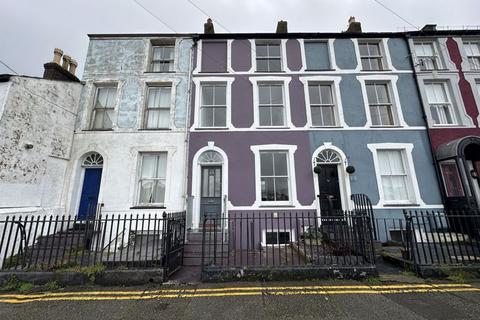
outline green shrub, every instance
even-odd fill
[[[57,290],[61,287],[57,281],[55,280],[56,281],[51,281],[46,283],[44,286],[45,289],[49,291],[53,291]]]

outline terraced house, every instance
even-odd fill
[[[480,131],[479,126],[480,116],[480,43],[479,32],[475,30],[467,30],[447,31],[437,30],[435,25],[428,25],[420,31],[409,33],[409,43],[415,59],[415,69],[428,123],[437,169],[441,175],[443,196],[447,209],[480,209],[480,187],[479,183],[480,165]]]
[[[280,22],[276,33],[256,34],[221,34],[207,33],[199,35],[193,79],[194,84],[189,147],[189,195],[191,199],[191,226],[198,229],[206,217],[225,217],[244,213],[268,218],[286,214],[287,221],[292,214],[317,214],[324,217],[337,210],[353,210],[352,194],[366,194],[371,201],[376,217],[403,217],[402,209],[442,208],[442,201],[432,160],[426,125],[422,117],[422,100],[418,93],[407,41],[402,33],[363,33],[359,23],[352,19],[346,33],[287,33],[285,22]],[[299,236],[294,224],[286,229],[266,226],[263,222],[253,245],[282,244]]]

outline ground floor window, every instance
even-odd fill
[[[447,197],[461,197],[465,196],[457,166],[455,160],[446,160],[441,162],[440,161],[440,166],[443,180]]]
[[[165,195],[167,160],[167,152],[161,152],[159,153],[147,153],[141,154],[141,163],[139,183],[139,204],[164,204],[165,200]]]
[[[269,245],[289,244],[291,240],[291,236],[290,231],[286,231],[279,230],[275,231],[267,231],[266,234],[266,244]]]
[[[262,201],[289,201],[288,164],[288,153],[284,151],[261,151],[260,156],[261,190],[261,195]]]

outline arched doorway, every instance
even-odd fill
[[[445,199],[444,203],[446,208],[451,210],[458,209],[480,209],[480,183],[479,179],[480,173],[480,137],[466,137],[464,138],[455,140],[441,146],[437,149],[436,156],[442,177]]]
[[[204,217],[215,218],[220,218],[222,211],[222,193],[223,195],[222,185],[223,171],[222,173],[223,158],[221,154],[214,150],[209,150],[203,152],[198,159],[198,163],[200,166],[201,175],[200,180],[200,222],[203,222]]]
[[[315,151],[313,161],[314,171],[316,175],[315,180],[315,184],[320,212],[322,216],[332,215],[341,210],[348,210],[348,201],[349,189],[348,178],[345,173],[345,157],[341,151],[332,146],[323,146]]]
[[[100,188],[103,166],[103,157],[98,153],[92,152],[85,155],[81,163],[83,174],[83,180],[77,217],[78,220],[86,220],[95,218],[97,210],[98,198]]]

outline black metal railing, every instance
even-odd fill
[[[223,218],[214,218],[205,216],[203,223],[202,258],[202,268],[217,267],[291,267],[316,266],[370,266],[375,265],[370,218],[366,215],[340,211],[326,217],[319,217],[316,211],[305,211],[301,212],[229,212],[229,217]]]
[[[354,206],[354,210],[357,214],[361,214],[365,215],[369,217],[372,224],[371,228],[373,235],[373,239],[375,240],[379,240],[378,233],[376,226],[374,222],[374,216],[372,204],[368,196],[364,194],[352,194],[351,197],[352,202],[353,200]]]
[[[116,214],[100,214],[93,219],[79,221],[75,216],[57,215],[34,215],[26,217],[8,216],[0,218],[0,270],[52,270],[80,266],[88,266],[101,263],[108,268],[120,267],[137,268],[165,267],[172,273],[181,263],[181,255],[183,251],[185,222],[185,212],[180,213],[146,214],[120,213]]]
[[[404,217],[400,218],[376,218],[372,221],[375,228],[375,239],[385,244],[394,245],[406,245],[407,237],[407,226],[406,221]]]
[[[410,253],[410,258],[416,266],[469,265],[480,263],[480,215],[478,211],[458,211],[452,212],[416,211],[405,211],[408,246]]]

